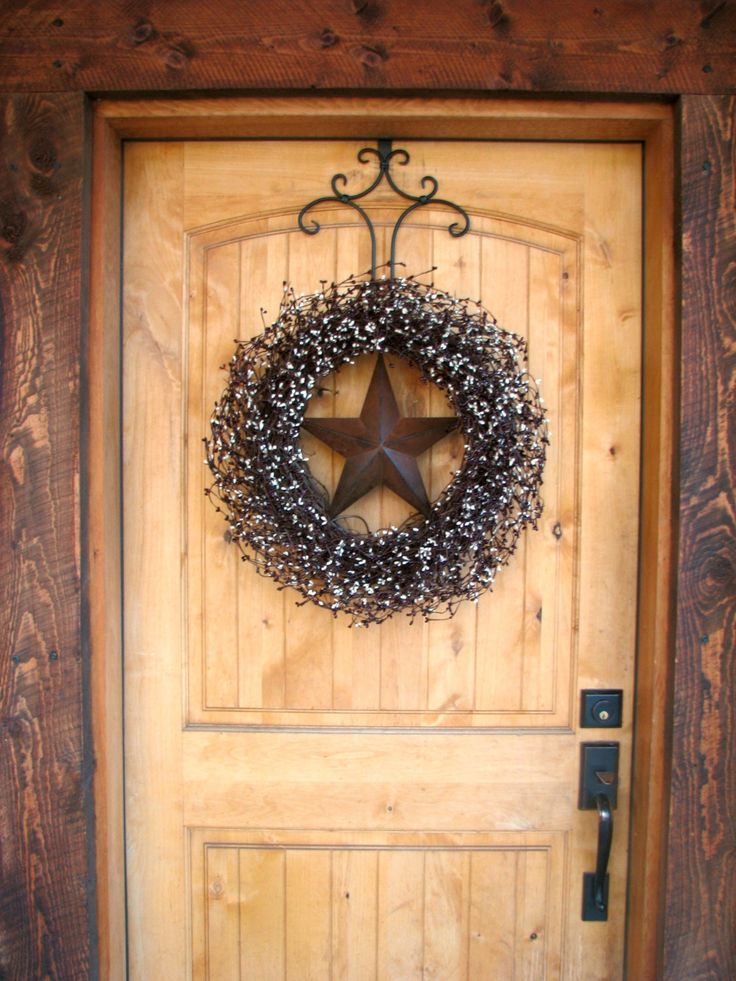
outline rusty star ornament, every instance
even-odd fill
[[[427,518],[431,514],[431,505],[416,459],[458,425],[457,417],[405,417],[401,415],[383,357],[379,353],[359,418],[305,418],[301,426],[345,458],[345,464],[328,512],[329,518],[335,518],[376,486],[385,485]]]

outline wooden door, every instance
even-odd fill
[[[130,142],[125,151],[124,322],[125,745],[129,950],[131,978],[390,979],[618,978],[622,976],[637,583],[641,314],[641,152],[638,144],[403,142],[412,159],[399,178],[413,191],[426,172],[438,177],[443,195],[464,205],[472,218],[469,236],[452,240],[442,210],[418,212],[401,235],[398,258],[417,274],[436,265],[434,282],[453,293],[480,298],[504,327],[528,337],[531,373],[540,379],[552,430],[540,529],[526,534],[494,590],[447,621],[411,625],[403,617],[360,631],[320,609],[302,606],[240,561],[204,491],[208,481],[201,441],[235,341],[260,331],[277,313],[284,280],[301,292],[369,268],[368,238],[345,208],[325,206],[319,236],[309,238],[296,228],[296,215],[340,170],[358,185],[366,179],[354,141]],[[581,922],[582,874],[595,866],[596,815],[577,810],[580,741],[614,738],[622,745],[608,923]],[[350,416],[360,407],[371,368],[370,358],[327,385],[308,411]],[[623,728],[599,731],[579,728],[579,691],[587,687],[624,689]],[[405,414],[439,414],[443,401],[393,365],[395,387]],[[436,495],[460,462],[461,444],[450,436],[422,461],[430,492]],[[374,527],[403,519],[403,505],[388,491],[376,491],[360,505]],[[400,206],[383,193],[372,206],[381,250]],[[321,479],[334,486],[341,463],[311,444]]]

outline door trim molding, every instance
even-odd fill
[[[89,559],[89,592],[95,804],[98,932],[101,977],[125,978],[125,898],[122,694],[120,324],[121,279],[120,270],[122,143],[125,139],[372,138],[396,134],[402,138],[638,141],[644,144],[644,318],[641,531],[640,535],[638,643],[626,961],[630,978],[656,977],[665,902],[664,880],[669,799],[669,730],[674,619],[675,545],[672,529],[677,414],[674,219],[674,147],[672,106],[662,103],[588,102],[466,98],[280,96],[276,97],[131,100],[100,100],[94,103],[88,392],[89,450],[87,460]]]

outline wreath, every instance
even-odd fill
[[[352,279],[300,297],[286,287],[277,321],[256,337],[238,344],[230,362],[227,385],[212,414],[206,461],[215,479],[206,492],[227,519],[230,538],[260,573],[301,594],[300,605],[310,601],[334,613],[346,612],[356,626],[384,621],[399,611],[427,619],[453,616],[461,600],[475,600],[492,586],[497,571],[508,562],[526,525],[535,528],[543,507],[539,494],[548,439],[545,411],[536,386],[526,370],[526,341],[500,328],[491,314],[479,305],[410,278]],[[462,464],[426,515],[417,514],[401,525],[361,533],[348,528],[344,519],[329,516],[329,495],[312,475],[299,438],[308,401],[321,381],[344,365],[375,351],[402,357],[447,395],[465,440]]]

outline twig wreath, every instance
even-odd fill
[[[525,526],[536,528],[543,507],[539,494],[548,440],[545,412],[535,384],[525,369],[526,347],[524,339],[499,327],[492,315],[478,305],[412,279],[392,276],[382,279],[353,278],[297,298],[287,287],[277,321],[256,337],[238,344],[229,366],[228,383],[213,412],[206,459],[215,480],[207,492],[227,519],[230,537],[259,573],[301,593],[302,601],[349,615],[355,625],[379,623],[402,610],[412,618],[452,617],[462,600],[475,600],[492,586],[497,570],[508,563]],[[327,491],[312,476],[299,439],[308,401],[321,380],[357,358],[375,352],[397,355],[417,368],[425,381],[436,384],[446,395],[465,440],[461,466],[425,516],[418,514],[401,525],[361,533],[349,529],[339,515],[331,518]]]

